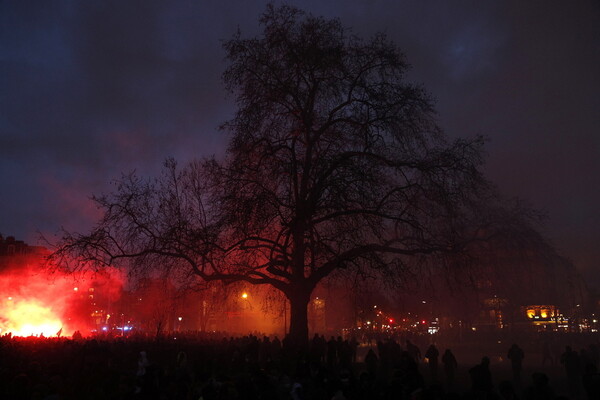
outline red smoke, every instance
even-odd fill
[[[114,269],[98,274],[74,275],[56,271],[51,272],[43,268],[39,257],[29,255],[20,257],[9,266],[4,266],[0,272],[0,334],[12,333],[17,336],[53,336],[57,335],[70,336],[75,331],[80,331],[84,336],[90,333],[93,325],[90,311],[94,306],[94,298],[90,296],[90,288],[101,287],[113,301],[119,298],[122,288],[122,281]]]

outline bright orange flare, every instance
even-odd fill
[[[41,335],[48,336],[55,336],[61,329],[63,325],[61,321],[49,307],[45,307],[39,302],[35,300],[27,301],[21,301],[13,299],[5,303],[3,319],[0,322],[0,333],[3,334],[11,332],[15,336],[37,336]]]

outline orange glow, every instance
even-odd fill
[[[41,335],[46,336],[55,336],[62,328],[63,324],[51,308],[44,306],[36,300],[29,301],[9,300],[3,309],[4,315],[3,321],[0,324],[0,333],[4,334],[10,332],[16,336],[37,336]]]
[[[247,299],[248,298],[248,294],[245,292],[244,293],[243,292],[241,296],[243,299]]]
[[[93,285],[101,286],[106,294],[107,302],[120,297],[122,277],[112,270],[100,273],[88,274],[83,273],[73,274],[63,271],[45,269],[39,256],[27,255],[9,259],[0,272],[0,328],[0,335],[11,333],[15,336],[43,336],[47,337],[70,336],[77,330],[84,336],[90,335],[95,327],[89,309],[95,305],[86,297],[87,289]]]

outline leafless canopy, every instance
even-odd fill
[[[390,277],[402,271],[396,267],[406,258],[461,249],[470,238],[468,233],[478,213],[475,209],[490,192],[480,172],[482,139],[447,141],[436,125],[431,99],[421,86],[407,83],[404,76],[408,66],[403,54],[382,33],[363,41],[341,26],[339,21],[314,17],[294,8],[269,6],[260,21],[264,29],[262,36],[245,40],[238,34],[223,44],[230,63],[223,80],[237,101],[238,110],[234,118],[222,126],[231,139],[225,159],[195,161],[178,168],[174,160],[167,160],[162,177],[149,181],[130,175],[122,177],[115,192],[95,199],[105,214],[90,234],[82,235],[67,234],[57,255],[68,254],[93,263],[114,264],[126,259],[137,272],[151,268],[193,275],[206,280],[239,281],[271,285],[286,294],[292,306],[291,334],[299,340],[306,337],[306,305],[316,284],[338,269],[377,268]]]

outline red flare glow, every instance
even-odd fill
[[[15,336],[70,336],[77,330],[84,336],[90,335],[96,326],[91,313],[97,308],[97,293],[92,290],[102,289],[104,305],[119,298],[123,281],[115,270],[108,269],[102,273],[92,274],[72,274],[56,269],[44,269],[43,258],[38,254],[24,254],[4,258],[0,264],[0,331],[2,335],[10,333]]]
[[[16,336],[53,336],[58,334],[62,329],[63,323],[50,307],[45,306],[36,300],[21,300],[10,298],[6,300],[3,310],[4,317],[0,323],[0,333],[4,334],[10,332]]]

